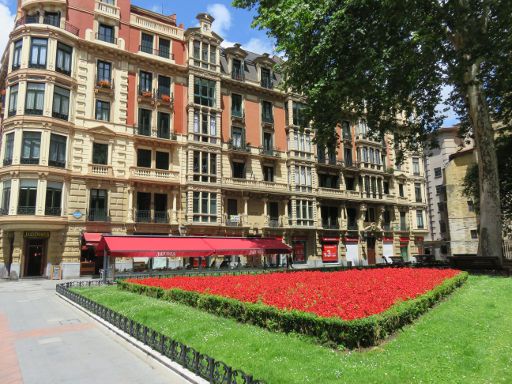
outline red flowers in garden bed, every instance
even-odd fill
[[[397,302],[414,298],[425,293],[440,284],[446,279],[454,277],[459,271],[447,269],[443,270],[420,268],[387,268],[383,269],[350,270],[338,272],[308,272],[276,273],[249,275],[198,277],[185,277],[133,279],[127,281],[132,283],[169,289],[173,288],[221,296],[253,303],[259,302],[282,309],[295,310],[314,313],[322,317],[338,317],[348,320],[365,317],[385,311]]]

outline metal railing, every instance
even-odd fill
[[[61,216],[62,209],[59,207],[46,207],[45,210],[45,215],[50,216]]]
[[[244,81],[245,79],[245,75],[244,71],[240,69],[239,70],[233,69],[231,75],[232,79],[240,81]]]
[[[20,160],[20,164],[35,165],[39,164],[39,158],[21,158]]]
[[[116,45],[118,44],[118,42],[117,38],[109,36],[110,35],[96,33],[95,36],[96,40],[102,41],[108,43]]]
[[[18,210],[17,211],[18,215],[35,215],[36,209],[36,207],[34,206],[18,206]]]
[[[154,49],[151,47],[140,45],[139,47],[139,51],[142,52],[158,56],[166,59],[170,59],[174,60],[174,56],[175,57],[173,53],[171,53],[170,48],[168,49]]]
[[[64,162],[66,161],[49,160],[49,166],[57,167],[61,168],[65,168],[66,163]]]
[[[141,342],[146,346],[161,354],[199,376],[214,384],[264,384],[264,382],[256,379],[242,371],[233,368],[224,363],[213,358],[169,337],[83,296],[71,290],[73,288],[87,288],[104,285],[102,281],[80,281],[60,284],[56,285],[56,292],[62,296],[87,310],[122,331]],[[106,285],[113,285],[109,281]]]
[[[110,221],[109,211],[106,209],[89,209],[87,213],[88,222],[89,221],[93,221],[106,222]]]
[[[272,89],[274,85],[272,80],[267,78],[262,78],[261,81],[261,87],[269,89]]]
[[[141,223],[151,223],[152,219],[151,218],[151,210],[136,210],[136,214],[135,216],[136,222]]]
[[[54,24],[49,22],[49,18],[44,17],[41,23],[41,19],[39,15],[35,16],[26,16],[21,18],[17,20],[15,24],[15,28],[16,28],[22,25],[29,24],[41,24],[52,25],[59,28],[63,29],[68,32],[74,34],[72,35],[79,36],[79,28],[67,22],[63,22],[63,26],[59,21],[59,25]]]
[[[322,219],[322,228],[325,229],[331,229],[335,230],[340,229],[339,222],[337,218],[331,219],[333,218]]]

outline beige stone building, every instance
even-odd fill
[[[395,167],[394,151],[388,140],[371,140],[364,122],[348,119],[338,126],[339,141],[329,149],[313,146],[314,130],[302,119],[302,98],[282,91],[278,74],[274,72],[275,58],[245,51],[240,45],[221,50],[222,37],[211,31],[212,16],[198,14],[199,26],[187,29],[176,23],[176,16],[165,16],[130,5],[128,0],[96,1],[74,0],[32,1],[20,0],[16,24],[1,62],[1,84],[5,91],[2,127],[1,166],[0,270],[10,269],[21,276],[48,276],[53,266],[60,266],[66,278],[97,272],[101,265],[83,234],[90,233],[278,237],[292,247],[295,266],[374,264],[392,255],[408,258],[421,251],[427,228],[424,169],[422,156],[412,156],[399,168]],[[119,269],[131,267],[131,259],[116,264]],[[165,266],[182,266],[181,260],[167,260]],[[278,263],[276,256],[268,262]]]

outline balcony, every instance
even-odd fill
[[[157,98],[158,106],[161,107],[165,107],[171,109],[173,109],[174,105],[174,95],[171,93],[166,91],[158,90],[157,93]]]
[[[149,30],[157,34],[166,36],[175,39],[179,40],[183,40],[184,36],[184,30],[180,28],[171,25],[167,23],[163,23],[147,17],[131,13],[130,16],[130,23],[133,27],[138,28],[145,30]]]
[[[43,111],[42,109],[38,109],[26,108],[25,110],[25,114],[28,115],[42,116],[43,115]]]
[[[280,157],[279,154],[279,152],[273,147],[259,147],[259,151],[261,156],[265,157],[276,158]]]
[[[38,165],[39,163],[39,158],[21,158],[20,160],[20,164],[29,165]]]
[[[18,210],[17,211],[18,215],[35,215],[36,209],[36,207],[34,206],[18,206]]]
[[[136,212],[135,217],[135,221],[138,223],[152,223],[151,210],[141,210],[137,209]]]
[[[117,46],[118,44],[118,39],[112,36],[106,34],[102,34],[96,33],[95,35],[95,39],[106,43],[112,44]]]
[[[115,85],[114,81],[103,79],[97,79],[95,87],[95,93],[102,93],[108,95],[113,96],[115,89]]]
[[[174,182],[177,183],[179,182],[179,172],[159,169],[146,168],[140,167],[134,167],[130,168],[130,177],[132,178],[144,180],[153,181]]]
[[[114,177],[113,172],[112,166],[108,165],[98,164],[89,164],[88,167],[88,174],[92,176],[105,177],[112,178]]]
[[[34,24],[51,25],[61,29],[74,35],[78,37],[80,29],[67,22],[59,22],[59,25],[55,25],[52,18],[43,17],[37,16],[26,16],[17,20],[15,24],[15,28],[16,28],[22,25],[30,24]],[[40,0],[32,0],[33,3],[40,3]],[[65,0],[63,0],[63,4],[67,4]]]
[[[61,168],[65,168],[66,164],[65,161],[51,160],[48,161],[49,166]]]
[[[154,211],[154,215],[153,219],[154,223],[157,223],[162,224],[169,223],[169,216],[167,212],[168,211]]]
[[[96,3],[95,8],[95,12],[102,15],[107,17],[112,18],[118,21],[120,20],[120,8],[114,5],[106,3],[106,2],[99,1],[97,0]]]
[[[357,200],[361,199],[361,193],[359,191],[353,190],[347,190],[346,193],[347,198],[352,199],[357,199]]]
[[[227,178],[222,179],[223,186],[227,187],[232,186],[237,189],[241,187],[248,190],[255,190],[263,192],[270,192],[274,191],[279,192],[288,192],[288,184],[271,182],[258,180],[247,179]]]
[[[339,188],[335,188],[319,187],[318,190],[318,194],[320,197],[327,198],[346,198],[346,191],[340,190]]]
[[[266,226],[270,228],[280,228],[284,227],[283,222],[279,217],[268,217],[266,221]]]
[[[232,79],[240,81],[245,81],[245,74],[243,70],[239,69],[234,69],[233,71],[232,69],[231,77]]]
[[[248,154],[251,152],[251,149],[248,143],[243,142],[241,143],[234,143],[231,139],[228,143],[228,149],[231,151]]]
[[[62,211],[61,207],[46,207],[45,210],[45,215],[48,216],[61,216]]]
[[[318,160],[317,161],[319,165],[323,165],[335,167],[341,167],[343,164],[343,162],[339,160],[338,160],[334,157],[329,156],[329,157],[322,156],[318,156]]]
[[[87,219],[88,221],[97,222],[108,222],[110,221],[110,217],[109,212],[107,209],[103,208],[98,208],[100,209],[89,209],[87,212]]]
[[[378,164],[362,161],[363,162],[359,162],[359,168],[364,169],[370,169],[378,171],[385,171],[384,167],[382,164]]]
[[[340,228],[340,226],[338,218],[325,218],[327,219],[322,219],[322,228],[328,230],[339,230]]]
[[[136,223],[146,223],[165,224],[169,224],[169,216],[167,211],[153,211],[149,209],[145,210],[135,209],[134,215]]]
[[[138,102],[140,103],[144,103],[149,104],[153,106],[155,105],[156,97],[156,92],[150,89],[148,89],[139,85],[138,90]]]
[[[52,117],[62,120],[68,121],[69,119],[69,115],[53,111],[52,113]]]

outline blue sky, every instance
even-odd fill
[[[231,6],[231,0],[132,0],[132,4],[161,13],[167,14],[176,14],[178,24],[183,23],[186,28],[195,26],[198,21],[194,18],[198,13],[207,12],[216,18],[213,26],[214,30],[224,38],[223,46],[229,46],[235,43],[240,43],[244,49],[259,53],[273,53],[273,43],[266,35],[264,31],[252,29],[250,25],[253,17],[253,12],[238,9]],[[2,51],[8,39],[8,33],[12,30],[13,18],[17,4],[17,0],[0,0],[0,23],[3,27],[0,36],[0,51]],[[450,126],[459,121],[452,111],[446,113],[449,117],[444,121],[444,126]],[[448,91],[446,88],[442,94],[447,95]]]

